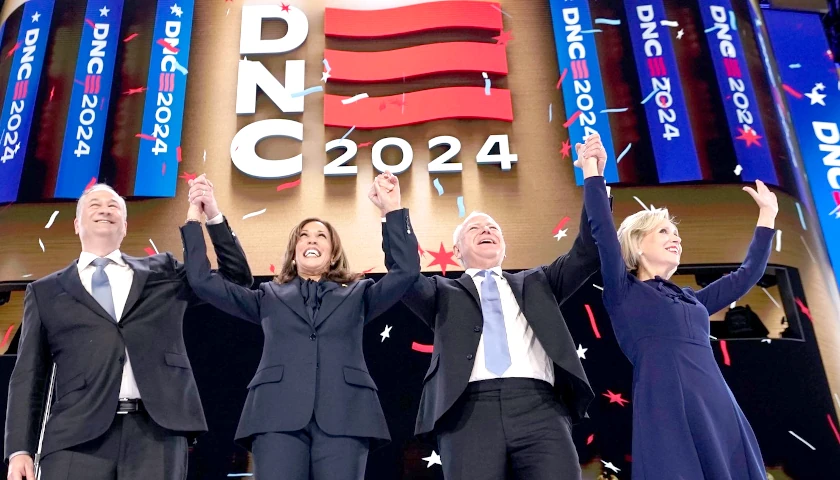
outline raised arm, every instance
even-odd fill
[[[413,282],[402,296],[401,301],[426,324],[431,328],[434,328],[436,288],[433,279],[429,279],[420,272],[419,251],[415,236],[414,243],[414,254],[412,262],[416,261],[416,266]],[[389,272],[398,267],[398,261],[395,256],[399,249],[396,245],[392,246],[391,235],[392,228],[388,225],[389,221],[379,193],[390,188],[399,188],[398,180],[387,171],[376,178],[369,192],[369,198],[380,209],[382,217],[386,220],[382,224],[382,247],[385,257],[385,266]],[[413,234],[413,227],[407,224],[405,230],[411,229]]]
[[[749,187],[742,188],[753,197],[760,209],[757,225],[745,259],[737,270],[713,282],[696,293],[697,298],[706,308],[710,314],[715,313],[747,293],[761,278],[764,273],[771,252],[772,240],[775,233],[774,226],[775,217],[778,212],[778,206],[775,194],[768,189],[762,181],[756,180],[756,190]]]

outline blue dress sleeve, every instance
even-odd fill
[[[746,294],[761,278],[765,271],[771,251],[772,240],[775,233],[774,229],[763,227],[756,227],[754,234],[745,259],[737,270],[713,282],[695,293],[696,297],[706,308],[710,315],[720,310]]]
[[[599,176],[586,178],[584,185],[584,197],[590,228],[599,252],[604,292],[603,296],[605,304],[614,304],[619,302],[624,296],[628,287],[628,273],[621,252],[603,177]]]

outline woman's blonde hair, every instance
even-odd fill
[[[281,284],[289,282],[298,276],[296,265],[294,261],[297,242],[304,226],[311,222],[319,222],[325,226],[329,234],[332,245],[332,249],[330,253],[330,262],[329,271],[323,274],[322,278],[338,283],[349,283],[363,278],[363,274],[352,272],[340,239],[336,230],[331,224],[318,218],[311,217],[303,220],[290,232],[284,259],[279,273],[274,277],[274,281]]]
[[[644,237],[653,230],[664,220],[670,221],[675,224],[675,218],[671,216],[666,208],[657,208],[650,210],[643,210],[631,215],[624,219],[617,231],[618,238],[621,248],[621,253],[628,271],[635,271],[639,268],[640,254],[639,256],[641,242]]]

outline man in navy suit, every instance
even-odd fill
[[[10,381],[5,434],[5,457],[9,463],[9,480],[34,479],[32,454],[36,453],[52,363],[56,365],[54,399],[44,437],[41,466],[43,480],[181,480],[186,477],[188,438],[208,429],[182,336],[183,313],[189,304],[196,300],[186,280],[185,267],[168,252],[139,259],[122,253],[119,248],[128,228],[126,202],[108,185],[98,184],[85,191],[78,202],[74,225],[82,246],[82,254],[67,267],[30,284],[26,289],[22,336],[15,368]],[[210,234],[214,241],[222,275],[241,285],[251,285],[252,276],[241,247],[217,207],[212,195],[205,202]]]

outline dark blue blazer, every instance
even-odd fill
[[[193,290],[203,300],[232,315],[262,325],[265,338],[262,356],[258,369],[248,387],[249,391],[236,434],[237,442],[249,449],[254,435],[269,432],[286,432],[304,429],[314,415],[318,426],[328,434],[390,440],[387,424],[377,394],[377,387],[368,372],[363,353],[363,328],[366,323],[391,308],[405,293],[419,274],[418,244],[406,209],[387,213],[385,227],[389,234],[393,264],[388,274],[378,282],[366,279],[344,284],[330,283],[330,290],[324,294],[320,308],[313,322],[310,318],[297,282],[282,284],[267,281],[254,290],[238,286],[211,271],[201,226],[194,222],[181,227],[188,279]]]

